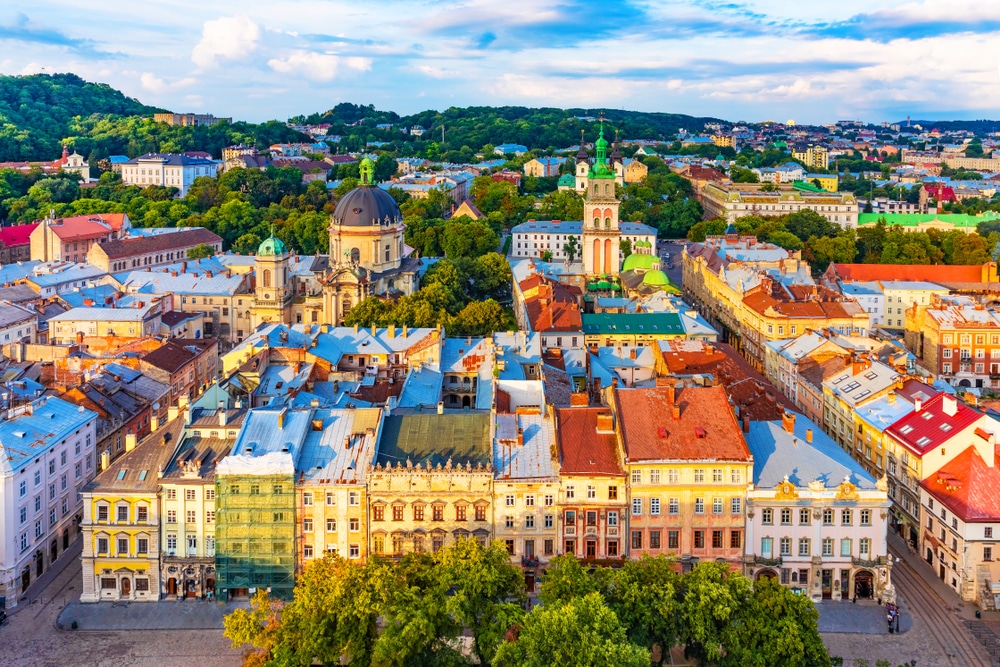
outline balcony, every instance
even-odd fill
[[[539,556],[522,556],[521,561],[521,565],[524,567],[538,567],[541,563]]]
[[[852,565],[859,567],[873,568],[886,566],[890,561],[889,557],[885,556],[880,556],[873,560],[859,558],[852,556]]]
[[[781,557],[773,558],[767,558],[760,556],[754,556],[753,560],[754,564],[761,565],[779,567],[782,565],[783,561]]]

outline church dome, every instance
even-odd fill
[[[644,274],[643,279],[643,283],[646,285],[662,287],[669,285],[670,283],[669,279],[663,271],[659,270],[652,270]]]
[[[344,226],[364,226],[368,227],[381,224],[397,224],[401,222],[403,217],[398,205],[391,195],[376,186],[370,185],[361,185],[344,195],[338,203],[333,214],[333,223]]]
[[[280,256],[286,254],[286,248],[283,242],[272,234],[269,238],[263,241],[258,248],[257,252],[257,256]]]
[[[647,271],[653,269],[654,265],[658,263],[658,258],[652,255],[638,253],[634,253],[626,257],[623,263],[622,271],[636,270]]]
[[[343,196],[338,203],[333,214],[333,223],[344,226],[362,226],[369,227],[383,224],[388,225],[401,223],[403,217],[398,205],[391,195],[374,184],[374,163],[366,156],[360,163],[361,184]]]

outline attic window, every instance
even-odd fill
[[[933,418],[933,414],[929,412],[925,412],[921,417],[925,420],[930,420]]]
[[[873,380],[877,378],[877,372],[873,371],[870,372],[865,374],[864,376],[866,379]]]
[[[142,470],[139,475],[139,480],[143,482],[146,478],[148,470]]]
[[[117,480],[122,480],[126,477],[127,469],[123,469],[121,470],[120,470],[117,476]]]
[[[947,432],[951,430],[953,425],[945,423],[940,426],[940,428],[943,432]]]
[[[667,437],[667,430],[663,427],[659,427],[658,426],[657,431],[658,436],[662,439]]]
[[[697,439],[703,439],[708,435],[704,428],[700,427],[696,427],[694,430]]]
[[[919,439],[918,440],[916,444],[919,446],[923,446],[928,444],[932,441],[931,440],[928,436],[924,436]]]
[[[913,431],[913,426],[908,424],[901,427],[900,432],[900,433],[904,435],[908,434]]]

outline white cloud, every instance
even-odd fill
[[[430,77],[439,79],[454,78],[459,75],[459,71],[426,65],[420,65],[415,67],[416,70]]]
[[[371,59],[360,57],[342,57],[334,54],[313,52],[299,49],[292,51],[283,58],[276,58],[268,60],[268,65],[275,71],[281,73],[297,73],[307,78],[319,81],[327,81],[333,79],[341,68],[357,71],[366,71],[371,69]]]
[[[155,94],[160,94],[179,90],[190,86],[196,83],[196,79],[192,77],[186,77],[173,82],[168,82],[152,73],[153,72],[144,72],[140,77],[140,82],[143,88]]]
[[[191,53],[191,60],[201,67],[211,67],[221,60],[230,60],[248,55],[256,49],[261,36],[261,27],[244,14],[230,17],[221,17],[215,20],[206,21],[203,26],[202,37]]]

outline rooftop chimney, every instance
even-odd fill
[[[914,411],[915,413],[919,413],[921,411],[922,407],[922,400],[919,398],[915,398],[914,401]]]
[[[608,412],[601,412],[597,414],[596,428],[596,432],[606,434],[614,432],[614,421],[612,413]]]
[[[813,442],[813,433],[812,429],[807,429],[806,432],[806,440],[809,444]]]
[[[789,411],[785,411],[782,416],[782,425],[784,429],[789,433],[794,433],[795,422],[796,418],[795,414]]]
[[[948,396],[944,396],[942,400],[942,410],[947,416],[954,417],[957,412],[957,401],[954,397]]]
[[[440,400],[437,404],[437,414],[443,414],[444,408],[444,402]]]
[[[137,435],[134,433],[127,433],[125,439],[125,451],[128,452],[134,450],[137,444]]]
[[[744,413],[741,418],[742,433],[749,433],[750,429],[750,418],[749,414]]]
[[[224,427],[227,423],[227,411],[225,408],[221,408],[218,412],[219,421],[219,425]]]

